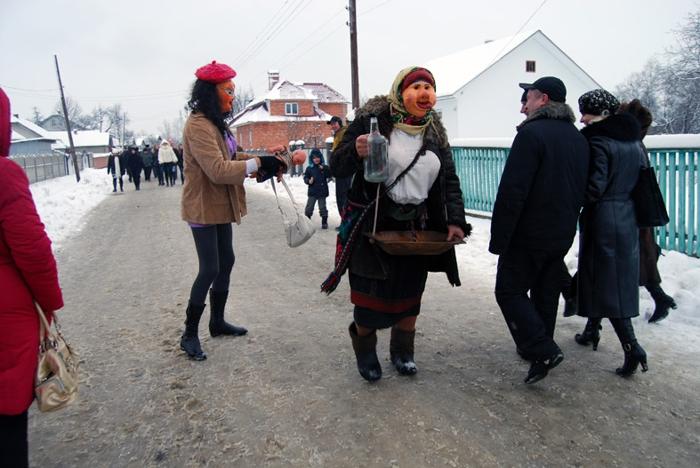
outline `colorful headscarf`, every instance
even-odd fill
[[[422,133],[433,121],[433,109],[429,110],[423,118],[418,118],[410,114],[404,107],[402,96],[403,84],[404,80],[408,75],[420,70],[424,70],[432,77],[432,73],[425,68],[412,66],[404,69],[399,72],[394,81],[391,88],[388,99],[390,104],[390,111],[395,127],[409,134],[414,135]],[[435,81],[433,77],[433,87]]]

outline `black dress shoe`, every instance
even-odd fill
[[[524,381],[527,384],[532,384],[541,380],[546,377],[549,371],[561,363],[564,357],[560,350],[545,359],[535,359],[532,363],[527,376]]]

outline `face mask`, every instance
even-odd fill
[[[235,96],[235,86],[233,82],[229,80],[230,81],[223,82],[216,85],[220,108],[223,113],[228,113],[232,111],[233,107],[233,103]]]
[[[436,102],[436,96],[434,87],[425,81],[417,81],[408,86],[402,93],[402,98],[404,107],[408,113],[418,118],[424,117],[428,111],[434,107]]]

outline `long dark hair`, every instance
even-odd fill
[[[222,135],[228,134],[228,129],[225,120],[226,115],[221,112],[216,85],[212,83],[197,79],[192,87],[191,96],[188,102],[188,106],[192,112],[200,112],[218,128]]]

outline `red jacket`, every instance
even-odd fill
[[[59,286],[56,263],[51,250],[51,243],[37,212],[29,188],[29,182],[22,168],[6,157],[9,149],[9,102],[0,88],[0,415],[15,415],[26,411],[33,400],[33,386],[38,354],[39,322],[34,302],[38,302],[44,311],[52,312],[63,307],[62,293]]]

